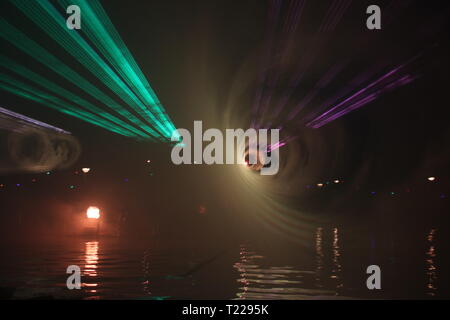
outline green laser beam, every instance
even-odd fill
[[[66,8],[70,5],[78,5],[83,15],[83,27],[81,31],[87,35],[91,42],[96,44],[96,48],[100,50],[103,55],[132,89],[151,110],[164,124],[172,132],[176,130],[154,91],[141,71],[132,55],[118,33],[99,1],[95,0],[85,1],[87,0],[59,0],[61,7]]]
[[[4,19],[0,17],[0,27],[1,31],[0,36],[10,42],[18,48],[32,57],[78,87],[89,94],[97,100],[138,126],[160,141],[163,141],[158,133],[155,132],[152,128],[145,124],[126,109],[120,105],[89,82],[58,59],[48,51],[34,41],[27,37],[26,35],[10,24]]]
[[[147,134],[139,130],[123,121],[99,108],[87,101],[67,90],[41,76],[28,69],[27,68],[16,63],[7,57],[0,54],[0,66],[5,68],[40,86],[68,100],[77,105],[81,106],[85,109],[102,117],[144,138],[150,138]]]
[[[83,65],[104,84],[116,94],[144,119],[158,130],[165,138],[170,138],[170,132],[145,106],[123,81],[95,51],[80,35],[79,33],[67,28],[65,18],[47,1],[31,1],[26,2],[19,0],[9,0],[11,2],[67,51],[71,55]]]
[[[48,100],[48,96],[27,86],[19,81],[11,79],[3,74],[0,74],[0,88],[27,99],[31,100],[58,111],[77,118],[121,135],[129,137],[137,137],[136,135],[109,125],[109,123],[102,119],[92,114],[86,112],[82,112],[62,102],[62,104],[56,104]]]

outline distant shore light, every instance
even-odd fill
[[[90,170],[90,168],[82,168],[82,172],[84,173],[88,173]]]
[[[432,176],[431,176],[426,179],[429,181],[435,181],[436,179],[436,177]]]

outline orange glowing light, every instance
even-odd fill
[[[88,208],[86,213],[88,218],[91,219],[99,219],[100,217],[100,209],[97,207],[92,206]]]

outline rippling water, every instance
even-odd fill
[[[413,241],[383,241],[388,235],[374,237],[366,241],[357,238],[351,230],[335,227],[318,227],[310,237],[310,245],[305,247],[294,247],[290,244],[277,243],[269,241],[233,242],[220,248],[206,243],[164,242],[161,237],[137,242],[119,238],[62,238],[35,244],[25,243],[3,247],[0,269],[0,287],[15,288],[13,299],[23,299],[42,297],[68,299],[315,299],[358,298],[403,298],[448,297],[448,277],[445,273],[448,254],[439,241],[439,229],[431,228],[422,234],[416,233]],[[368,290],[365,282],[368,276],[365,272],[368,265],[376,263],[381,266],[382,274],[382,290],[376,292]],[[66,269],[70,264],[79,266],[82,273],[82,290],[68,290],[66,286]]]

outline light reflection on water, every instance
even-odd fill
[[[234,264],[234,268],[239,272],[238,282],[240,286],[236,295],[238,299],[304,299],[312,296],[329,295],[333,293],[332,291],[309,288],[302,287],[304,277],[314,277],[315,272],[308,270],[298,270],[290,266],[272,266],[266,267],[261,265],[262,261],[264,257],[248,250],[246,246],[241,246],[240,251],[240,256],[239,261]]]
[[[323,275],[324,263],[323,241],[323,228],[319,227],[316,231],[315,238],[316,263],[315,274],[315,279],[316,285],[319,289],[320,288],[324,287],[322,280]]]
[[[342,276],[341,278],[342,267],[340,263],[340,257],[339,236],[339,232],[338,228],[334,228],[333,231],[333,239],[332,248],[333,260],[332,258],[333,263],[333,267],[330,278],[335,280],[336,292],[335,294],[338,295],[339,289],[343,288]]]
[[[98,285],[95,278],[99,275],[97,273],[99,257],[98,253],[99,249],[99,241],[90,241],[85,243],[85,261],[83,273],[83,279],[90,281],[88,282],[83,282],[82,285],[83,287],[87,287],[87,293],[97,293],[97,290],[95,289]]]
[[[323,298],[340,295],[340,292],[344,285],[342,277],[342,266],[340,262],[339,228],[333,228],[331,232],[332,237],[331,252],[331,269],[328,276],[331,281],[324,281],[326,276],[325,264],[324,241],[324,228],[318,227],[315,233],[315,270],[299,269],[293,266],[271,266],[263,267],[262,264],[267,263],[266,258],[249,249],[245,246],[241,246],[240,251],[240,260],[234,264],[234,268],[239,272],[240,277],[237,281],[242,285],[236,295],[238,299],[309,299],[315,297],[319,297]]]
[[[34,246],[14,248],[7,257],[2,257],[0,265],[0,286],[17,286],[15,298],[20,299],[49,295],[57,298],[80,299],[100,299],[111,298],[134,299],[274,299],[322,299],[371,297],[365,285],[365,268],[373,262],[380,261],[385,288],[380,297],[403,297],[404,293],[417,297],[441,297],[443,283],[438,270],[443,270],[437,255],[445,253],[437,239],[437,228],[432,228],[423,236],[418,236],[415,244],[418,260],[406,254],[392,260],[389,251],[372,251],[369,238],[359,243],[352,240],[342,227],[317,227],[311,236],[310,250],[299,248],[278,254],[262,245],[249,244],[233,245],[224,251],[211,246],[181,244],[171,247],[161,240],[142,243],[138,246],[133,242],[126,243],[121,239],[101,238],[89,241],[78,238],[51,242],[48,246],[38,248]],[[82,290],[68,290],[65,286],[67,275],[65,271],[68,265],[79,265],[82,271]],[[393,295],[387,284],[396,282],[400,289],[403,284],[406,289]],[[417,270],[399,279],[395,279],[410,269]],[[411,295],[409,284],[412,280],[415,292]],[[411,280],[407,277],[412,274],[416,277]],[[409,253],[409,246],[403,252]],[[386,248],[391,245],[386,241]],[[388,278],[390,269],[392,277]]]
[[[436,295],[436,291],[437,289],[436,285],[437,279],[437,269],[435,265],[436,251],[435,247],[434,240],[436,233],[436,229],[432,228],[427,236],[427,240],[429,244],[429,247],[426,253],[426,273],[428,278],[426,294],[432,297]]]

